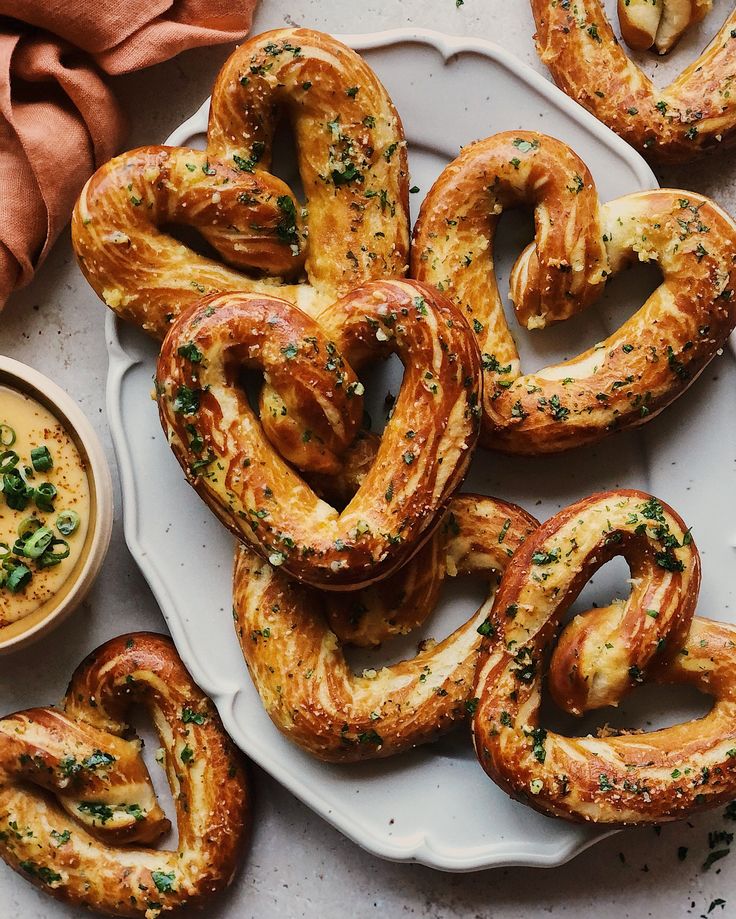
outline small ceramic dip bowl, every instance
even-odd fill
[[[102,565],[110,541],[113,513],[111,476],[101,444],[76,402],[51,380],[25,364],[0,355],[0,654],[16,649],[51,630],[79,605],[89,590]]]

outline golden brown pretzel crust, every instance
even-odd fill
[[[72,217],[72,241],[82,270],[95,292],[117,313],[161,339],[175,316],[203,295],[232,289],[278,295],[314,314],[365,280],[406,275],[409,249],[407,153],[402,123],[384,87],[357,54],[328,35],[305,29],[284,29],[262,34],[241,45],[226,62],[214,86],[206,152],[164,147],[145,147],[114,158],[87,181]],[[286,184],[269,174],[273,135],[282,108],[292,123],[296,137],[299,170],[307,201],[304,211]],[[172,225],[196,227],[225,263],[196,253],[165,231]],[[306,262],[307,283],[298,278]],[[242,274],[254,269],[264,277]]]
[[[416,282],[371,282],[330,307],[320,324],[284,301],[243,293],[209,297],[180,317],[163,342],[157,372],[159,412],[166,436],[191,484],[239,539],[302,581],[336,589],[365,585],[390,574],[414,552],[465,475],[478,434],[480,363],[478,351],[464,318],[444,296]],[[362,414],[362,387],[351,368],[396,352],[406,367],[402,387],[374,461],[357,494],[340,514],[318,497],[267,440],[244,395],[233,383],[244,365],[263,369],[269,387],[267,408],[261,412],[266,432],[293,461],[308,469],[340,471],[339,456],[353,440]]]
[[[448,574],[477,574],[491,581],[490,595],[478,612],[441,643],[428,642],[415,658],[359,676],[353,674],[344,657],[337,637],[323,618],[325,595],[294,581],[243,546],[237,551],[234,581],[234,611],[237,631],[251,677],[274,724],[292,741],[320,759],[332,762],[349,762],[389,756],[437,738],[468,716],[473,676],[481,636],[478,631],[489,615],[495,586],[494,575],[503,571],[511,555],[538,523],[530,515],[514,505],[481,496],[465,495],[454,497],[441,525],[430,538],[440,565],[433,575],[440,581]],[[410,591],[416,568],[425,564],[420,553],[405,566],[395,580],[406,577]],[[365,600],[363,593],[338,595],[346,620],[354,604]]]
[[[538,32],[535,37],[540,58],[550,70],[558,86],[650,159],[660,163],[682,163],[717,148],[731,144],[736,136],[736,105],[730,88],[736,63],[736,40],[731,33],[736,27],[736,8],[727,18],[724,25],[704,52],[667,87],[659,90],[629,57],[616,39],[600,0],[577,0],[565,4],[552,0],[530,0]]]
[[[424,202],[415,230],[412,275],[445,291],[471,320],[483,355],[484,383],[482,444],[510,453],[535,454],[555,452],[600,440],[609,433],[646,422],[677,397],[693,382],[723,345],[736,324],[736,224],[718,205],[695,193],[664,189],[628,195],[599,207],[592,179],[580,160],[561,142],[533,132],[510,132],[469,146],[441,174]],[[518,259],[511,278],[511,296],[523,321],[532,328],[572,315],[603,290],[605,279],[635,261],[655,261],[663,273],[663,282],[635,314],[607,339],[574,358],[531,374],[522,374],[516,345],[507,325],[495,277],[492,255],[496,224],[504,207],[520,203],[535,203],[536,240]]]
[[[150,633],[136,633],[111,640],[87,657],[74,673],[61,709],[32,709],[0,720],[0,856],[16,871],[58,899],[110,914],[150,919],[187,903],[200,905],[230,882],[242,855],[250,803],[243,760],[226,735],[212,703],[192,681],[168,638]],[[140,750],[140,741],[125,740],[127,711],[132,703],[142,703],[152,716],[164,749],[165,765],[176,807],[179,841],[175,851],[115,845],[121,842],[153,842],[170,826],[159,807]]]
[[[682,520],[673,510],[645,493],[623,490],[591,496],[560,512],[534,532],[513,558],[500,584],[492,614],[493,637],[483,642],[474,691],[479,700],[473,723],[475,748],[483,768],[507,793],[540,811],[569,819],[614,824],[654,823],[682,817],[733,798],[736,793],[736,689],[733,678],[736,661],[736,628],[693,616],[700,582],[699,555]],[[568,737],[542,729],[539,717],[542,675],[561,619],[592,574],[614,555],[624,555],[633,573],[630,598],[579,615],[564,629],[549,663],[549,686],[557,702],[573,714],[616,703],[631,687],[647,679],[663,683],[688,683],[717,698],[712,711],[704,718],[651,732],[601,737]]]
[[[308,209],[308,231],[315,244],[307,248],[306,268],[311,284],[322,294],[322,303],[328,303],[368,280],[404,276],[407,268],[409,244],[408,171],[406,143],[401,120],[385,88],[359,55],[329,35],[307,29],[282,29],[264,33],[243,44],[225,63],[213,88],[207,143],[226,158],[245,150],[265,168],[270,166],[273,137],[281,107],[294,126],[300,174]]]

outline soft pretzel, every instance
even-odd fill
[[[536,454],[555,452],[599,440],[609,433],[646,422],[680,395],[721,349],[736,324],[736,224],[711,200],[694,193],[664,189],[628,195],[599,207],[592,178],[582,161],[561,142],[535,132],[508,132],[466,147],[438,178],[424,202],[415,228],[412,275],[445,291],[471,321],[482,353],[484,379],[482,443],[509,453]],[[566,318],[596,299],[608,278],[634,261],[657,262],[664,279],[642,307],[611,336],[574,358],[529,374],[522,374],[517,350],[506,321],[494,272],[493,249],[496,226],[503,209],[520,203],[535,205],[536,240],[518,259],[511,276],[511,295],[519,318],[531,329]]]
[[[418,548],[465,474],[479,430],[480,356],[465,319],[447,299],[433,289],[414,282],[386,281],[367,284],[331,306],[320,324],[285,301],[253,294],[225,294],[203,299],[174,323],[161,348],[156,377],[160,417],[168,440],[191,484],[239,539],[295,577],[318,586],[338,588],[362,586],[390,574]],[[320,499],[283,458],[304,469],[339,474],[342,455],[354,439],[362,417],[362,386],[352,368],[395,352],[406,366],[402,386],[373,463],[359,490],[341,514]],[[233,385],[243,367],[259,367],[266,378],[259,425],[244,393]],[[281,448],[277,453],[267,436]]]
[[[446,575],[475,574],[491,581],[490,596],[476,613],[442,642],[427,641],[414,659],[354,676],[343,655],[337,636],[331,631],[323,615],[325,595],[294,581],[242,545],[238,550],[234,576],[234,613],[237,631],[250,674],[272,721],[289,739],[323,761],[346,762],[389,756],[439,737],[472,712],[471,689],[481,635],[485,633],[495,587],[495,574],[503,571],[511,555],[538,523],[520,508],[489,498],[464,494],[453,499],[442,523],[430,539],[438,564],[432,575],[440,582]],[[420,554],[410,561],[397,578],[407,577],[406,604],[411,605],[415,570],[426,563]],[[364,595],[338,595],[346,619]]]
[[[730,13],[721,29],[704,52],[667,87],[659,89],[628,56],[616,39],[601,0],[575,0],[571,3],[554,0],[530,0],[537,30],[535,38],[539,55],[560,88],[649,158],[660,163],[681,163],[731,143],[736,135],[736,105],[730,88],[736,60],[736,9]],[[672,30],[672,11],[686,6],[685,0],[669,0],[665,5],[664,17],[654,31],[655,42],[665,51],[683,31],[679,25]],[[625,13],[622,23],[625,37],[630,38],[635,47],[645,43],[635,7],[629,20]],[[708,4],[695,1],[684,19],[706,13]],[[643,32],[651,34],[652,24],[644,24]]]
[[[87,657],[74,673],[61,709],[43,708],[19,712],[0,720],[0,855],[11,867],[55,898],[113,915],[152,918],[186,904],[201,904],[229,883],[241,859],[249,807],[249,794],[242,759],[227,737],[212,703],[191,680],[168,638],[148,633],[136,633],[111,640]],[[140,846],[157,840],[170,826],[159,806],[136,739],[127,741],[127,712],[132,703],[142,704],[151,714],[163,748],[162,755],[177,811],[178,843],[175,851]]]
[[[473,723],[476,752],[484,769],[507,793],[542,812],[575,820],[617,824],[654,823],[679,818],[732,799],[736,793],[736,628],[693,616],[700,583],[700,560],[689,530],[673,510],[648,494],[623,489],[596,495],[562,510],[533,533],[510,561],[496,596],[488,639],[483,642],[474,693],[479,700]],[[703,718],[650,732],[567,738],[540,725],[540,695],[546,659],[564,615],[591,575],[614,555],[623,555],[632,569],[630,598],[579,615],[564,629],[549,663],[548,686],[558,704],[573,714],[617,703],[631,688],[644,681],[690,684],[717,699],[710,713]]]
[[[660,55],[668,53],[690,27],[703,19],[712,8],[712,0],[618,0],[618,15],[623,38],[630,47],[637,50],[646,50],[654,46]]]
[[[145,147],[113,158],[88,181],[77,203],[72,220],[72,240],[81,269],[99,296],[116,312],[160,339],[179,312],[203,295],[226,290],[243,290],[282,297],[314,314],[365,280],[405,276],[408,259],[408,177],[406,145],[401,121],[383,85],[357,54],[328,35],[305,29],[281,29],[259,35],[240,46],[226,62],[213,89],[206,153],[183,148]],[[289,116],[296,137],[299,171],[306,199],[304,210],[289,187],[269,173],[274,132],[282,109]],[[220,261],[198,253],[166,232],[173,226],[195,227],[220,257]],[[309,284],[298,277],[305,266]],[[256,277],[242,273],[255,270],[266,276]]]

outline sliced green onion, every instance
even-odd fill
[[[29,488],[26,484],[18,471],[15,469],[10,472],[2,475],[2,488],[7,505],[14,510],[25,510],[29,500],[34,493],[33,489]]]
[[[0,543],[0,560],[3,560],[9,557],[11,553],[11,549],[9,545],[4,541]]]
[[[18,526],[17,531],[18,535],[21,539],[25,539],[41,527],[43,522],[33,515],[28,517],[24,518]]]
[[[12,593],[17,593],[24,589],[32,579],[32,570],[22,563],[18,563],[9,571],[5,580],[5,585]]]
[[[45,482],[39,485],[33,492],[36,505],[40,510],[47,511],[54,511],[53,502],[57,495],[57,490],[53,484]]]
[[[60,512],[56,521],[56,528],[62,536],[67,536],[73,534],[78,528],[80,524],[80,515],[75,511],[67,509]]]
[[[53,468],[53,460],[46,444],[32,448],[30,456],[33,469],[38,472],[47,472]]]
[[[29,558],[36,559],[42,556],[44,553],[54,541],[54,535],[52,530],[46,526],[42,526],[32,534],[29,538],[22,542],[22,553],[18,553],[14,547],[15,554],[22,554]]]
[[[16,467],[20,458],[16,452],[11,450],[7,450],[0,453],[0,474],[8,473]]]
[[[12,447],[16,440],[16,431],[6,423],[0,423],[0,445],[7,447]]]
[[[69,544],[64,539],[53,539],[48,547],[36,561],[36,564],[41,568],[54,566],[69,556],[70,552]],[[61,552],[56,553],[51,551],[58,546],[63,546]]]

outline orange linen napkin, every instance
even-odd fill
[[[75,200],[88,176],[120,148],[124,135],[124,119],[103,74],[122,74],[157,63],[191,47],[237,41],[248,31],[256,0],[0,0],[0,37],[0,308],[13,290],[29,281],[68,219]]]

